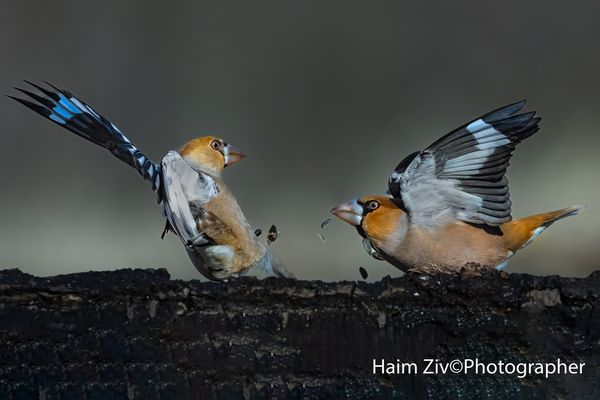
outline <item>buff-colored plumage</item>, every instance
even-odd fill
[[[221,177],[221,173],[224,168],[237,162],[245,157],[235,148],[221,139],[213,136],[195,138],[182,147],[178,155],[172,153],[163,163],[163,175],[169,177],[169,171],[182,159],[189,168],[187,173],[184,165],[177,167],[175,180],[190,173],[192,185],[197,173],[201,184],[208,187],[202,193],[211,192],[209,196],[194,194],[183,185],[182,190],[193,211],[194,226],[190,226],[189,216],[172,215],[174,230],[183,242],[188,244],[188,253],[197,269],[205,276],[214,280],[221,280],[242,274],[254,267],[264,270],[269,274],[284,276],[292,276],[270,253],[268,249],[257,237],[254,230],[246,219],[234,196]],[[177,193],[172,194],[167,190],[166,206],[177,201]],[[188,236],[186,232],[196,231],[197,239]]]
[[[215,178],[220,190],[220,194],[216,197],[205,204],[206,216],[198,225],[200,229],[217,244],[231,246],[234,255],[227,267],[232,274],[238,274],[245,271],[249,266],[253,266],[264,256],[267,251],[265,246],[255,234],[253,229],[246,220],[237,202],[229,189],[220,178]]]
[[[179,152],[184,159],[192,166],[205,171],[215,176],[220,176],[225,166],[225,160],[223,154],[211,147],[211,143],[222,141],[221,139],[214,136],[204,136],[193,139],[184,145]]]
[[[450,132],[422,151],[413,153],[400,162],[389,178],[388,185],[390,196],[367,196],[346,202],[334,208],[331,212],[346,222],[357,227],[368,253],[376,258],[385,260],[404,271],[445,272],[459,271],[467,265],[477,264],[486,267],[502,269],[517,251],[527,246],[555,221],[576,214],[581,207],[572,207],[513,220],[511,216],[511,202],[505,173],[511,156],[517,144],[537,131],[540,119],[532,112],[517,114],[524,105],[523,101],[490,112]]]
[[[85,139],[107,149],[121,160],[137,170],[144,179],[150,181],[167,220],[165,232],[171,230],[177,234],[196,268],[208,279],[221,280],[241,274],[255,267],[280,276],[291,276],[258,239],[232,194],[221,178],[222,170],[244,158],[243,154],[222,139],[212,136],[204,136],[191,140],[178,151],[169,151],[161,159],[159,164],[154,163],[132,144],[130,140],[111,122],[71,93],[50,85],[51,89],[34,84],[30,84],[45,96],[22,89],[16,89],[34,101],[16,97],[12,98],[39,114]]]
[[[372,200],[381,203],[377,209],[365,215],[361,226],[365,234],[383,258],[404,271],[411,270],[424,272],[441,271],[449,272],[458,271],[469,263],[475,263],[482,266],[493,267],[501,266],[519,250],[530,244],[540,232],[557,220],[576,213],[579,208],[569,208],[536,215],[519,219],[500,225],[498,229],[489,229],[459,221],[446,225],[441,229],[425,228],[413,225],[409,221],[407,214],[388,198],[383,196],[366,196],[358,200],[358,204],[365,204]]]
[[[192,168],[210,175],[214,180],[218,188],[218,194],[203,204],[202,218],[198,218],[197,223],[198,230],[204,233],[216,245],[229,247],[231,251],[231,256],[224,259],[216,258],[204,261],[209,264],[208,268],[211,278],[222,279],[234,274],[241,273],[258,262],[266,254],[266,248],[258,239],[245,217],[234,196],[221,178],[222,171],[228,164],[223,153],[214,143],[222,143],[223,147],[227,146],[222,139],[212,136],[204,136],[192,140],[185,144],[179,152],[183,158]]]

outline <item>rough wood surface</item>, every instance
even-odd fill
[[[171,280],[165,270],[121,270],[110,272],[91,272],[45,278],[38,278],[13,269],[0,271],[0,399],[256,399],[519,398],[600,398],[600,272],[581,279],[498,273],[422,277],[414,275],[367,284],[363,282],[330,283],[276,279],[259,280],[245,278],[224,284]],[[445,360],[477,358],[486,362],[542,362],[560,360],[587,363],[581,375],[528,376],[522,379],[504,375],[447,374],[373,375],[372,359],[421,363],[426,358]]]

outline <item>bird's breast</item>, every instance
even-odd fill
[[[387,243],[380,247],[388,261],[402,269],[411,268],[433,268],[441,270],[459,270],[468,263],[475,263],[485,266],[496,266],[510,257],[510,253],[505,247],[501,233],[495,233],[489,232],[482,228],[460,222],[456,222],[440,228],[409,227],[402,241],[395,243]]]
[[[224,244],[232,246],[236,250],[234,260],[241,265],[249,265],[254,263],[264,255],[264,246],[261,246],[252,228],[246,219],[236,200],[228,189],[224,184],[220,183],[220,194],[205,204],[205,217],[200,223],[200,229],[218,244]]]

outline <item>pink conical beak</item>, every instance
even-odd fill
[[[225,167],[230,166],[240,161],[245,158],[246,158],[246,155],[244,154],[235,147],[229,144],[227,144],[223,149],[223,153],[225,160]]]

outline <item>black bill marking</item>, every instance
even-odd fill
[[[321,223],[321,227],[322,229],[333,219],[329,218],[327,219]]]
[[[368,274],[367,270],[363,267],[359,267],[359,271],[363,280],[366,280],[368,278]]]

